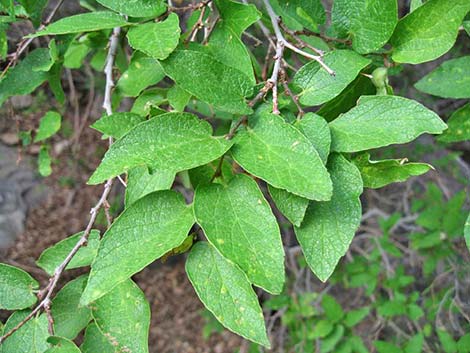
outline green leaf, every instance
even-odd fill
[[[128,31],[127,36],[130,46],[137,50],[141,51],[153,58],[161,60],[166,59],[174,50],[177,47],[180,34],[179,19],[175,13],[171,13],[166,20],[159,22],[150,22],[138,25],[133,27]]]
[[[391,43],[393,47],[392,58],[395,62],[417,64],[433,60],[441,56],[451,49],[454,44],[458,34],[459,28],[464,17],[470,9],[470,2],[467,0],[456,0],[452,1],[444,0],[429,0],[412,12],[400,20],[391,39]]]
[[[0,106],[4,103],[6,99],[12,96],[29,94],[47,80],[48,76],[48,72],[37,70],[33,68],[43,65],[45,61],[50,61],[49,49],[45,48],[38,48],[29,53],[27,56],[14,67],[8,70],[5,77],[0,82]]]
[[[51,164],[52,162],[51,158],[49,154],[49,147],[46,145],[42,145],[39,152],[38,161],[38,170],[40,174],[44,177],[45,177],[49,176],[52,172]]]
[[[102,5],[119,13],[133,17],[158,17],[166,11],[166,7],[164,1],[160,0],[128,0],[124,1],[120,0],[96,0]]]
[[[436,69],[424,77],[414,85],[416,88],[421,91],[429,94],[445,98],[452,98],[456,99],[465,98],[470,98],[470,56],[464,56],[459,58],[448,60],[443,63]]]
[[[60,129],[61,125],[61,116],[58,112],[49,111],[41,118],[38,131],[35,137],[34,142],[42,141],[54,135]]]
[[[465,335],[461,336],[457,343],[458,353],[468,353],[470,350],[470,333],[466,333]],[[414,352],[405,352],[408,353],[416,353]]]
[[[396,144],[409,142],[424,133],[439,134],[448,127],[434,112],[429,110],[418,102],[397,96],[362,96],[358,102],[357,106],[330,123],[332,138],[332,150],[340,152],[356,152]]]
[[[468,250],[470,251],[470,213],[465,223],[464,230],[464,235],[465,241],[467,245]]]
[[[212,180],[217,170],[220,160],[220,159],[207,164],[190,170],[189,169],[188,173],[191,185],[195,189],[200,185],[206,184],[210,184],[213,182],[218,182],[224,184],[230,181],[234,174],[232,169],[232,165],[225,159],[222,163],[221,172],[221,176],[215,176],[214,180]]]
[[[45,353],[81,353],[79,348],[75,345],[75,343],[63,337],[56,336],[52,336],[47,339],[47,342],[51,343],[52,347],[48,349]]]
[[[51,70],[47,73],[47,77],[50,89],[56,99],[60,104],[64,104],[65,102],[65,93],[64,93],[61,81],[62,73],[63,66],[60,64],[54,64],[51,68]]]
[[[52,23],[42,30],[25,37],[27,38],[31,38],[48,35],[56,35],[74,33],[90,32],[118,27],[128,26],[129,24],[123,17],[118,14],[108,11],[97,11],[95,12],[85,13],[62,18],[56,22]]]
[[[207,163],[221,156],[231,147],[232,143],[223,137],[212,137],[211,132],[211,126],[206,122],[189,113],[169,113],[160,115],[138,125],[113,144],[105,155],[101,163],[89,180],[88,184],[96,184],[127,171],[134,167],[147,165],[151,170],[163,170],[167,172],[177,172],[193,168]]]
[[[333,184],[333,195],[330,201],[324,202],[311,202],[301,226],[295,228],[296,235],[309,266],[321,281],[325,281],[330,277],[340,259],[346,252],[360,223],[361,217],[361,204],[359,197],[363,189],[361,175],[355,166],[341,155],[333,154],[329,158],[328,166]]]
[[[186,272],[199,298],[210,312],[228,329],[249,340],[269,348],[270,344],[267,337],[263,315],[257,297],[250,284],[244,272],[234,264],[223,257],[210,245],[204,242],[198,242],[193,246],[186,263]]]
[[[112,137],[118,139],[122,138],[125,134],[131,130],[140,123],[146,120],[145,118],[139,115],[134,113],[123,112],[119,112],[110,115],[106,115],[101,118],[94,123],[91,127],[96,130],[102,133],[104,138]]]
[[[373,343],[378,353],[403,353],[403,351],[398,347],[391,343],[384,341],[374,341]]]
[[[247,105],[244,98],[251,95],[253,85],[249,78],[243,73],[218,61],[213,57],[202,52],[191,50],[176,50],[169,58],[162,62],[165,73],[182,88],[203,101],[210,104],[223,111],[238,114],[249,114],[253,111]]]
[[[299,227],[303,219],[309,203],[308,199],[295,195],[285,190],[276,188],[268,184],[269,195],[270,194],[276,206],[279,210],[292,224]]]
[[[36,264],[50,275],[54,274],[55,270],[64,260],[82,236],[84,232],[79,232],[57,243],[51,247],[43,251],[36,263]],[[100,240],[100,234],[98,230],[91,230],[87,244],[81,247],[65,269],[72,269],[90,265],[97,253]]]
[[[245,74],[249,79],[253,86],[256,82],[250,53],[240,38],[242,34],[247,28],[260,19],[261,14],[253,3],[249,5],[227,0],[219,0],[215,3],[220,14],[220,18],[211,34],[207,47],[208,51],[219,61],[226,65],[238,70]]]
[[[340,321],[344,316],[344,312],[341,306],[336,300],[335,298],[327,294],[325,294],[322,299],[321,305],[323,309],[324,313],[324,314],[328,320],[334,323],[336,323]]]
[[[352,160],[361,173],[362,179],[365,187],[372,188],[380,188],[391,183],[406,181],[409,177],[421,175],[434,168],[430,165],[425,163],[407,163],[407,159],[391,159],[375,161],[371,161],[369,152],[354,156]]]
[[[466,104],[466,105],[456,111],[452,114],[450,118],[447,122],[448,125],[448,129],[444,131],[442,135],[437,138],[440,142],[450,143],[463,141],[470,140],[470,104]]]
[[[321,348],[319,353],[323,353],[334,352],[337,345],[343,337],[344,335],[344,327],[341,325],[337,325],[334,330],[333,333],[328,336],[324,339],[323,338]]]
[[[248,172],[264,180],[275,187],[283,189],[302,197],[317,200],[326,200],[330,199],[332,191],[331,181],[327,171],[311,142],[298,130],[293,126],[285,122],[283,118],[277,115],[266,113],[261,113],[250,118],[248,127],[238,132],[235,138],[235,143],[232,149],[233,158]]]
[[[352,36],[353,49],[359,53],[364,54],[376,51],[382,47],[390,38],[398,21],[398,15],[397,0],[336,0],[333,5],[332,16],[333,25],[339,30]]]
[[[29,307],[34,304],[37,300],[34,290],[38,288],[39,283],[26,272],[16,267],[1,263],[0,264],[0,309],[11,310],[23,309]]]
[[[91,314],[91,310],[87,307],[79,305],[79,301],[87,282],[87,275],[83,275],[67,283],[57,294],[53,300],[51,309],[54,322],[55,334],[68,339],[75,339],[80,332],[85,328],[92,318]]]
[[[125,204],[127,208],[132,204],[139,199],[155,191],[167,190],[171,188],[175,178],[175,173],[171,172],[156,170],[150,174],[147,167],[137,167],[132,169],[128,173],[127,184],[125,196]]]
[[[68,48],[64,55],[64,66],[71,69],[77,69],[81,68],[84,60],[90,51],[90,48],[86,44],[75,42],[73,42]]]
[[[103,334],[94,322],[88,326],[86,330],[83,342],[80,348],[83,353],[94,353],[98,352],[103,353],[116,353],[114,346],[110,342]]]
[[[96,323],[100,330],[109,341],[115,348],[118,352],[148,353],[148,338],[150,322],[150,307],[146,299],[144,294],[136,284],[130,280],[126,280],[117,286],[105,296],[97,300],[93,305],[92,313]]]
[[[0,59],[4,60],[5,59],[6,59],[8,52],[8,40],[6,31],[7,27],[4,25],[0,25]]]
[[[165,75],[161,66],[158,61],[139,52],[134,52],[128,68],[119,79],[117,86],[124,95],[134,97],[138,96],[144,89],[161,81]]]
[[[331,137],[330,130],[328,124],[325,119],[318,115],[313,113],[307,113],[300,121],[296,122],[295,126],[303,133],[312,144],[317,151],[324,164],[326,164],[330,150],[331,141]]]
[[[310,106],[322,104],[336,97],[354,80],[362,69],[369,65],[370,61],[350,50],[336,50],[327,53],[324,57],[325,64],[335,71],[335,76],[332,76],[315,61],[311,61],[298,70],[294,78],[294,84],[298,86],[301,90],[299,96],[301,104]]]
[[[169,103],[172,107],[174,109],[178,112],[182,112],[188,103],[192,95],[177,85],[175,84],[168,90],[167,95],[168,101]]]
[[[348,311],[346,314],[344,322],[346,326],[351,328],[355,326],[359,323],[366,317],[368,316],[371,310],[370,307],[364,307],[362,308]]]
[[[104,235],[99,248],[98,253],[92,265],[89,280],[80,302],[85,305],[103,296],[117,285],[126,280],[163,255],[183,242],[194,222],[194,218],[191,208],[186,205],[181,194],[171,191],[159,191],[148,195],[135,202],[118,217]]]
[[[246,175],[238,174],[227,185],[213,184],[198,187],[194,197],[194,211],[197,223],[201,226],[208,240],[226,258],[237,264],[244,271],[251,282],[271,293],[278,294],[282,291],[285,278],[284,273],[284,252],[278,225],[269,205],[264,197],[255,181]]]
[[[437,331],[438,336],[442,346],[443,351],[446,353],[456,353],[457,351],[457,344],[454,340],[451,334],[444,330],[438,328]]]
[[[424,341],[424,335],[421,333],[417,333],[419,334],[414,335],[406,344],[404,347],[404,353],[420,353],[422,352],[422,348]]]
[[[38,317],[34,317],[15,332],[6,340],[1,344],[1,353],[18,353],[21,347],[21,353],[42,353],[50,347],[46,340],[49,336],[48,329],[48,322],[45,314]],[[8,319],[4,327],[3,332],[9,332],[29,315],[31,310],[15,311]]]

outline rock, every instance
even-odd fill
[[[20,96],[14,96],[10,98],[10,101],[14,109],[25,109],[31,106],[33,102],[33,99],[31,95],[24,95]]]
[[[38,204],[41,199],[46,195],[47,189],[40,184],[40,177],[37,175],[35,163],[27,156],[23,156],[21,163],[17,164],[17,152],[16,148],[8,147],[4,145],[0,144],[0,249],[4,249],[10,247],[18,236],[24,231],[26,218],[28,209]]]
[[[17,145],[19,143],[19,139],[17,134],[16,133],[8,132],[7,133],[3,133],[0,137],[1,142],[9,146]]]

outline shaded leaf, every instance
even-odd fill
[[[91,314],[91,310],[87,307],[79,305],[79,301],[87,282],[87,275],[83,275],[67,283],[57,294],[53,300],[51,310],[54,321],[55,334],[68,339],[75,339],[80,332],[85,328],[92,318]]]
[[[321,281],[325,281],[330,277],[340,259],[346,252],[360,223],[361,217],[361,204],[359,197],[363,189],[361,175],[355,166],[339,154],[332,154],[329,159],[328,166],[333,184],[333,195],[330,201],[322,202],[311,202],[308,208],[301,227],[295,227],[295,232],[309,266]]]
[[[301,120],[295,123],[295,125],[307,138],[312,144],[318,153],[324,164],[326,164],[330,150],[331,141],[331,137],[330,130],[328,124],[325,119],[318,115],[313,113],[307,113]]]
[[[26,272],[19,268],[5,264],[0,263],[0,309],[12,310],[23,309],[29,307],[34,304],[37,300],[34,290],[38,288],[39,283]]]
[[[150,322],[150,307],[146,299],[144,294],[136,284],[130,280],[126,280],[118,285],[111,291],[103,297],[97,300],[93,305],[92,314],[96,323],[100,330],[117,351],[137,353],[148,353],[148,338]]]
[[[446,61],[437,68],[417,82],[414,86],[420,91],[437,96],[445,98],[453,98],[457,99],[464,98],[470,98],[470,55]]]
[[[43,251],[36,263],[36,264],[50,275],[53,275],[56,269],[64,260],[82,236],[84,232],[79,232],[59,242]],[[100,238],[100,234],[98,230],[91,230],[87,244],[81,247],[67,266],[66,269],[70,269],[82,267],[90,265],[96,255],[99,246]]]
[[[238,114],[248,114],[252,112],[245,102],[245,97],[250,96],[252,91],[253,84],[246,75],[239,71],[222,63],[211,56],[202,52],[191,50],[176,50],[168,59],[162,62],[165,73],[182,88],[203,101],[210,104],[223,111]]]
[[[273,0],[272,4],[277,14],[279,14],[288,27],[291,28],[300,30],[304,27],[313,31],[318,31],[318,25],[325,23],[326,17],[324,8],[322,4],[321,0],[297,0],[283,1]]]
[[[235,137],[235,143],[232,149],[232,154],[237,163],[250,173],[259,177],[275,187],[284,189],[299,196],[317,200],[328,200],[331,196],[332,188],[330,179],[327,171],[314,147],[302,133],[293,126],[285,122],[283,118],[277,115],[267,113],[263,113],[250,117],[248,128],[239,131]]]
[[[458,34],[459,28],[464,17],[470,9],[470,2],[467,0],[456,0],[452,1],[444,0],[429,0],[415,10],[400,20],[391,39],[391,43],[393,47],[392,58],[395,62],[417,64],[433,60],[446,53],[454,44]]]
[[[23,60],[18,63],[15,67],[11,68],[0,82],[0,105],[4,103],[5,100],[12,96],[29,94],[47,80],[48,76],[48,72],[32,69],[35,67],[41,66],[46,62],[50,62],[49,49],[45,48],[38,48],[29,53]]]
[[[330,128],[332,136],[332,150],[342,152],[354,152],[396,144],[409,142],[424,133],[439,134],[448,127],[434,112],[429,110],[418,102],[397,96],[362,96],[358,102],[357,106],[330,123]]]
[[[164,170],[168,172],[177,172],[205,164],[221,156],[231,147],[232,142],[222,137],[212,137],[211,132],[211,126],[206,122],[189,113],[166,113],[158,116],[138,125],[130,131],[122,138],[114,143],[105,155],[101,163],[89,180],[88,184],[96,184],[127,171],[134,167],[147,165],[151,170]],[[173,132],[168,135],[168,131]]]
[[[270,348],[270,344],[266,334],[266,330],[262,312],[257,297],[250,284],[244,272],[231,262],[222,257],[212,246],[205,242],[198,242],[193,246],[186,263],[186,272],[198,296],[206,307],[225,327],[241,336],[254,342]]]
[[[238,174],[227,185],[213,184],[198,187],[194,197],[194,211],[197,223],[201,226],[208,240],[226,258],[237,264],[244,271],[251,282],[271,293],[281,293],[284,282],[284,252],[278,225],[269,205],[264,198],[256,182],[246,175]]]
[[[175,173],[171,172],[155,170],[150,174],[147,167],[138,167],[131,169],[128,173],[127,184],[125,196],[125,205],[127,207],[139,199],[155,191],[166,190],[170,189],[175,178]]]
[[[376,89],[371,80],[363,75],[359,75],[356,79],[347,86],[338,96],[321,106],[321,107],[316,113],[324,118],[328,121],[331,121],[342,113],[345,113],[356,105],[359,98],[364,95],[373,95],[376,93]]]
[[[178,44],[180,32],[179,19],[175,13],[171,13],[166,20],[159,22],[150,22],[138,25],[133,27],[128,31],[127,36],[130,46],[137,50],[141,51],[153,58],[162,60],[168,57]]]
[[[364,153],[354,157],[352,160],[361,173],[362,179],[365,187],[372,188],[380,188],[391,183],[405,181],[412,176],[416,176],[424,174],[434,168],[430,165],[425,163],[408,163],[406,158],[404,159],[391,159],[375,161],[370,161],[370,154]]]
[[[103,296],[119,284],[126,280],[163,255],[183,242],[194,222],[192,211],[185,203],[182,195],[172,191],[158,191],[141,198],[126,209],[114,222],[104,235],[99,248],[97,256],[92,264],[88,283],[81,299],[81,304],[85,305]]]
[[[243,32],[251,25],[260,19],[261,15],[254,4],[243,4],[238,2],[227,0],[219,0],[215,2],[221,18],[217,23],[215,28],[212,32],[208,43],[206,47],[213,56],[219,61],[244,73],[253,85],[256,83],[254,75],[252,61],[248,50],[240,38]]]
[[[291,193],[285,190],[276,188],[268,184],[268,189],[271,196],[276,206],[279,210],[293,225],[300,226],[301,223],[305,215],[305,213],[309,204],[309,200]]]
[[[48,2],[48,0],[18,0],[18,1],[23,7],[30,17],[33,23],[37,28],[41,22],[42,14]]]
[[[336,97],[356,78],[360,71],[368,65],[370,61],[350,50],[337,50],[326,53],[323,59],[325,63],[335,72],[335,76],[332,76],[315,61],[311,61],[298,70],[294,77],[294,84],[298,86],[301,90],[299,94],[300,103],[304,105],[319,105],[328,101]]]

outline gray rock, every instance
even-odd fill
[[[36,172],[35,165],[29,156],[24,156],[20,164],[17,164],[17,149],[0,144],[0,249],[4,249],[10,247],[18,236],[24,231],[26,218],[28,210],[39,202],[46,194],[46,188],[40,184],[40,179]]]

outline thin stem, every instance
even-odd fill
[[[271,84],[273,92],[273,114],[280,114],[278,107],[278,92],[277,88],[279,75],[279,72],[281,68],[282,61],[284,49],[284,43],[278,40],[276,47],[276,53],[274,58],[275,60],[272,74],[269,80],[267,81]]]
[[[317,61],[323,69],[324,68],[330,75],[334,76],[335,72],[330,68],[326,65],[321,56],[313,55],[302,50],[298,48],[286,40],[281,31],[279,24],[279,17],[275,13],[271,5],[268,0],[263,0],[264,3],[271,20],[276,37],[278,42],[282,42],[284,46],[297,53],[298,54],[310,59]]]

